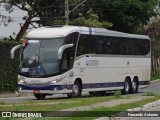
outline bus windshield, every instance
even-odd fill
[[[24,45],[22,50],[21,55],[20,72],[19,70],[20,74],[22,74],[28,76],[34,76],[32,77],[38,76],[36,77],[47,76],[52,74],[56,74],[60,71],[59,68],[60,62],[58,59],[58,52],[59,48],[63,45],[64,41],[64,38],[56,38],[52,39],[48,39],[44,40],[32,39],[27,40],[26,44]]]

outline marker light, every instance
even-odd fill
[[[27,40],[25,39],[24,38],[23,45],[21,46],[25,47],[27,43]]]

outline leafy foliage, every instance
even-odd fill
[[[159,41],[160,41],[160,18],[156,17],[158,18],[153,18],[153,19],[148,25],[144,27],[143,32],[144,33],[148,35],[153,39]]]
[[[69,0],[70,18],[71,24],[76,25],[80,25],[94,27],[111,27],[111,29],[124,32],[134,33],[141,27],[146,24],[150,17],[151,17],[156,13],[154,10],[157,4],[158,4],[158,0],[99,0],[88,0],[82,4],[74,10],[73,9],[78,5],[84,1],[85,0]],[[8,5],[7,9],[10,10],[14,5],[22,10],[27,11],[28,15],[24,17],[26,21],[22,28],[17,36],[17,40],[20,40],[21,37],[25,32],[28,27],[29,24],[32,24],[32,20],[34,17],[38,17],[41,19],[38,21],[33,21],[36,22],[42,25],[46,26],[51,25],[64,24],[64,10],[65,12],[64,0],[25,0],[10,0],[5,3]],[[86,16],[89,14],[91,16]]]
[[[103,28],[104,27],[105,28],[112,27],[112,23],[106,21],[102,22],[99,21],[99,16],[98,18],[97,14],[95,14],[92,10],[88,10],[86,16],[85,16],[81,13],[79,13],[79,17],[71,21],[70,24],[80,26],[96,27],[100,27]]]
[[[19,61],[18,56],[19,58],[18,51],[16,57],[18,59],[12,60],[10,58],[10,51],[12,47],[20,43],[16,43],[12,41],[11,42],[7,41],[3,41],[5,42],[0,42],[0,67],[1,65],[0,70],[0,90],[1,92],[6,91],[4,92],[11,91],[12,91],[16,89],[18,67],[18,66]]]
[[[116,98],[120,98],[122,93],[121,94],[121,90],[116,90],[118,91],[115,91],[114,95]]]
[[[87,6],[93,8],[93,11],[96,12],[100,19],[100,21],[109,21],[113,23],[112,29],[115,30],[119,31],[132,33],[137,31],[139,27],[144,26],[142,25],[146,24],[150,17],[154,15],[154,10],[158,2],[157,0],[100,0],[102,1],[95,0],[91,0],[93,1],[88,1]]]
[[[151,39],[151,43],[152,47],[151,46],[152,50],[152,75],[154,75],[160,71],[160,53],[159,55],[160,51],[160,18],[155,18],[157,19],[152,20],[148,25],[143,28],[142,33],[145,34],[149,35]]]

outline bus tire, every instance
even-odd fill
[[[81,88],[80,83],[76,80],[74,83],[72,93],[68,93],[67,96],[70,98],[80,97],[81,95]]]
[[[40,100],[44,100],[46,96],[46,94],[35,94],[33,95],[37,98],[36,99]]]
[[[123,94],[129,94],[131,91],[131,83],[129,79],[130,78],[126,78],[124,83],[124,87],[122,91]]]
[[[137,93],[138,91],[138,80],[135,78],[134,78],[131,85],[132,85],[131,93]]]

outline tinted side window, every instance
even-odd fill
[[[76,33],[72,33],[66,36],[65,41],[64,45],[65,44],[73,44],[74,46],[70,48],[68,48],[64,50],[61,62],[61,69],[62,71],[66,71],[72,68],[73,67],[75,52],[76,46],[79,34],[78,32],[74,32]]]
[[[123,54],[128,55],[145,55],[149,53],[150,51],[150,44],[149,40],[143,39],[134,39],[132,38],[128,39],[130,38],[125,38],[125,53]]]
[[[76,33],[72,33],[66,36],[65,41],[64,45],[65,44],[72,44],[73,42],[74,45],[78,43],[77,42],[79,34],[78,32],[74,32]]]
[[[130,38],[114,37],[106,36],[88,35],[81,35],[78,45],[77,52],[77,56],[84,54],[96,53],[97,54],[104,54],[121,55],[145,55],[149,53],[150,51],[150,41],[145,39]]]
[[[77,52],[76,56],[79,56],[84,54],[88,54],[95,53],[96,46],[95,45],[95,36],[89,35],[81,35],[79,39],[78,47],[77,48]]]

